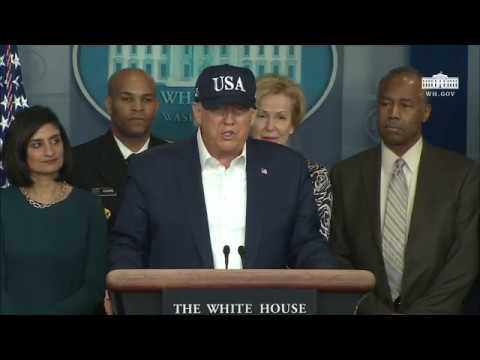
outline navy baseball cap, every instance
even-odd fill
[[[227,105],[238,105],[250,108],[255,108],[255,98],[256,86],[255,77],[251,70],[247,68],[239,67],[226,64],[220,65],[210,66],[204,69],[200,74],[196,82],[194,98],[195,102],[200,102],[206,109],[212,109]]]

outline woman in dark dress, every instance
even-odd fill
[[[55,114],[49,108],[34,106],[17,114],[8,132],[2,155],[4,164],[11,186],[0,191],[0,229],[2,274],[1,289],[1,314],[95,314],[101,311],[105,286],[107,239],[107,227],[103,210],[98,200],[91,193],[72,187],[65,180],[71,167],[71,148],[65,131]]]

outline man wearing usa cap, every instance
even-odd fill
[[[317,231],[318,221],[312,195],[312,187],[304,159],[299,153],[281,145],[248,139],[249,129],[255,114],[255,77],[249,69],[225,65],[204,68],[197,81],[192,109],[198,132],[188,141],[158,147],[130,160],[127,182],[116,223],[111,232],[110,269],[141,268],[283,268],[287,267],[310,268],[330,268],[335,266],[327,242]]]

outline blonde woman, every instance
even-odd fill
[[[305,112],[305,96],[300,86],[295,82],[282,75],[272,74],[267,74],[257,79],[256,102],[257,112],[256,117],[251,129],[251,135],[253,138],[273,142],[284,145],[288,145],[289,138],[300,124],[303,120]],[[330,222],[333,196],[327,168],[307,159],[307,164],[312,181],[313,187],[313,194],[320,221],[320,233],[328,240],[330,232]]]

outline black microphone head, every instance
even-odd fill
[[[238,248],[238,252],[241,257],[243,257],[245,254],[245,247],[243,246],[239,246]]]
[[[225,255],[229,255],[230,251],[230,249],[229,245],[225,245],[223,249],[224,256]]]

